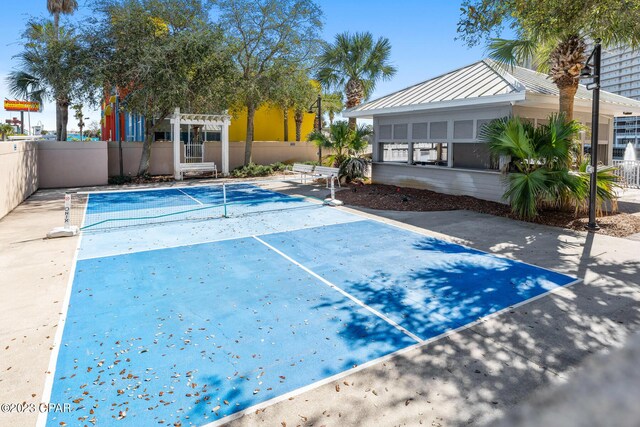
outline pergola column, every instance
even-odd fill
[[[221,150],[222,172],[223,176],[227,176],[229,173],[229,130],[228,132],[229,124],[229,120],[225,120],[221,128],[221,146],[222,144]]]
[[[173,149],[174,171],[174,177],[177,181],[182,179],[182,175],[180,167],[180,109],[176,108],[174,112],[173,123]]]

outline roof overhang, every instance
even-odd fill
[[[608,101],[600,98],[600,114],[617,117],[631,115],[640,115],[640,102],[629,99],[630,103],[617,103]],[[517,104],[538,108],[549,108],[557,112],[559,100],[557,95],[550,95],[527,92],[526,99]],[[574,111],[591,113],[592,107],[592,99],[574,98]]]
[[[343,112],[342,116],[348,118],[365,118],[369,119],[375,116],[403,114],[438,110],[455,109],[493,105],[503,105],[525,100],[526,97],[524,92],[516,92],[514,93],[506,94],[464,99],[416,104],[404,106],[385,108],[361,110],[357,110],[358,107]]]

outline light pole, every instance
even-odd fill
[[[317,107],[317,114],[316,118],[317,122],[317,131],[320,132],[322,131],[322,107],[321,94],[318,94],[317,100],[309,107],[309,113],[313,112],[314,107]],[[318,151],[318,162],[321,166],[322,162],[322,149],[319,144]]]
[[[599,226],[596,222],[597,175],[598,155],[599,106],[600,84],[601,60],[601,39],[595,39],[595,46],[584,67],[581,72],[580,77],[593,79],[592,82],[586,85],[587,89],[593,91],[592,98],[592,121],[591,144],[591,165],[587,167],[587,171],[590,175],[589,217],[589,220],[586,229],[591,232],[598,230]]]

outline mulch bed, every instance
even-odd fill
[[[434,211],[467,210],[515,219],[509,207],[503,204],[482,200],[468,196],[457,196],[444,194],[431,191],[377,184],[352,185],[341,191],[336,197],[348,205],[381,210],[410,211]],[[616,213],[598,217],[598,223],[601,228],[598,232],[604,234],[617,237],[623,237],[640,232],[640,216],[624,213]],[[575,217],[573,212],[553,211],[543,211],[540,216],[531,222],[575,230],[584,231],[589,217]]]

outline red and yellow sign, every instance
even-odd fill
[[[29,111],[36,112],[40,111],[40,103],[33,101],[9,100],[4,100],[4,109],[7,111]]]

